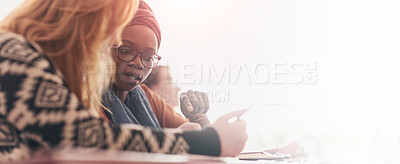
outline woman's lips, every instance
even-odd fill
[[[124,73],[124,76],[127,82],[130,83],[137,85],[141,80],[142,79],[140,74],[136,73]]]

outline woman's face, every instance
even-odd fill
[[[114,49],[112,56],[116,64],[116,81],[114,86],[116,90],[123,91],[130,91],[132,90],[146,79],[150,72],[151,72],[152,68],[146,67],[142,64],[140,56],[136,56],[134,60],[128,62],[121,60],[118,56],[117,49]],[[157,53],[157,49],[158,45],[156,36],[154,32],[149,28],[145,26],[139,25],[132,26],[128,26],[123,30],[122,35],[123,46],[128,46],[132,49],[138,52],[142,52]]]

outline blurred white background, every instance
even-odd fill
[[[159,53],[163,58],[161,64],[170,66],[175,80],[183,91],[194,89],[208,92],[211,100],[211,109],[208,115],[213,120],[230,111],[248,107],[257,99],[262,98],[243,118],[248,121],[249,140],[245,150],[251,150],[278,146],[295,139],[317,151],[325,147],[344,149],[351,148],[359,150],[364,149],[398,150],[400,143],[399,95],[400,91],[400,79],[397,72],[400,68],[398,61],[400,54],[400,20],[399,1],[379,0],[251,0],[244,1],[234,0],[148,0],[160,24],[162,31],[162,41]],[[4,18],[20,1],[0,1],[0,19]],[[264,104],[286,104],[278,106],[264,106]]]

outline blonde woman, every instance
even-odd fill
[[[157,131],[140,127],[131,128],[121,127],[110,127],[109,123],[100,118],[102,114],[100,104],[101,94],[108,86],[110,78],[106,73],[108,69],[106,61],[112,61],[110,57],[99,51],[116,42],[121,43],[120,34],[125,26],[131,18],[138,6],[138,2],[133,0],[26,0],[21,6],[16,9],[1,22],[0,27],[0,154],[0,160],[27,158],[33,151],[68,146],[91,147],[163,153],[182,153],[186,152],[211,155],[232,156],[238,154],[242,149],[247,138],[246,133],[235,133],[245,131],[245,121],[227,122],[230,118],[240,116],[244,111],[236,111],[223,116],[210,127],[200,131],[177,132]]]

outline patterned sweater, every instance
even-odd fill
[[[189,153],[211,155],[220,155],[220,142],[217,134],[213,128],[207,128],[201,131],[191,131],[181,132],[165,130],[154,130],[138,126],[130,127],[114,127],[102,119],[94,117],[78,100],[76,95],[70,92],[63,77],[41,50],[21,36],[13,33],[1,33],[0,38],[0,161],[28,158],[34,151],[50,149],[56,147],[89,147],[160,153]]]

